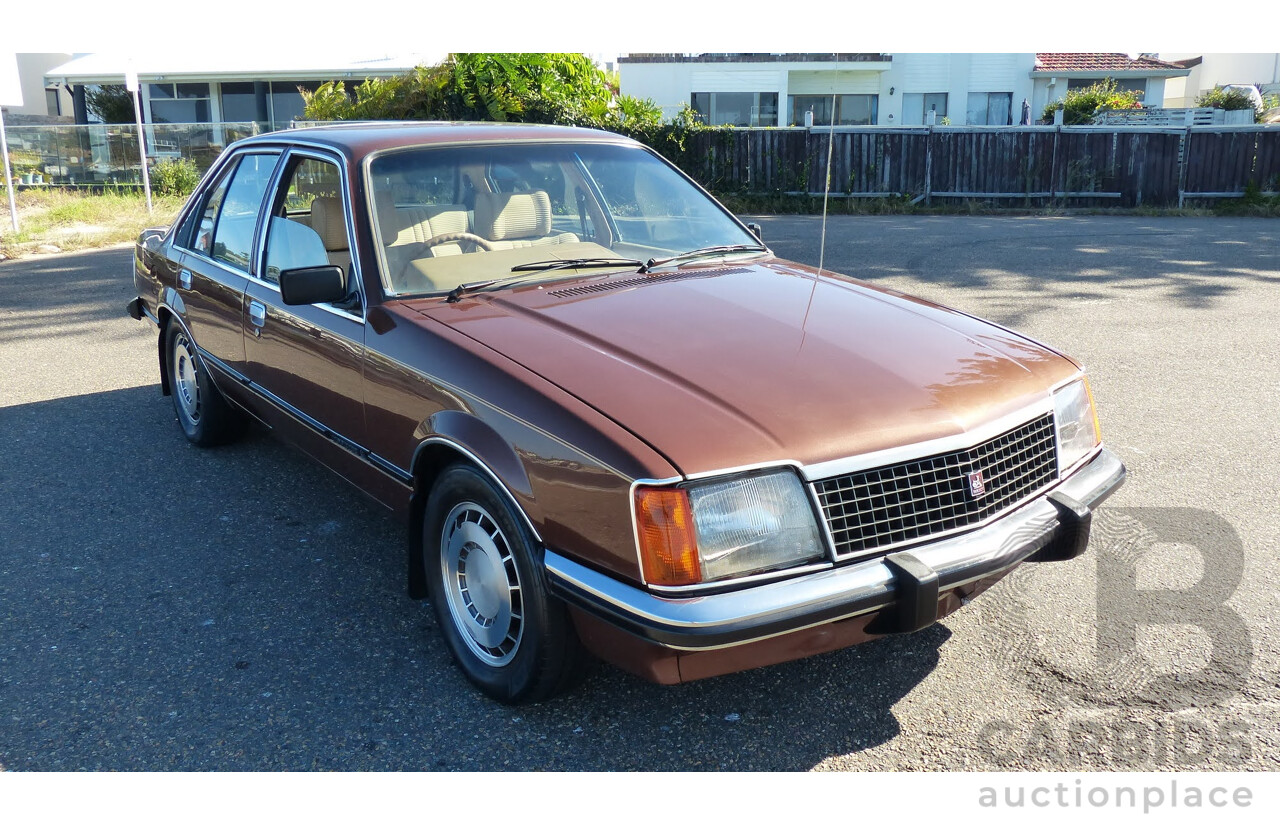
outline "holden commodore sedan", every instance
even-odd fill
[[[161,385],[187,438],[201,447],[226,443],[256,419],[339,474],[407,523],[407,592],[430,601],[456,664],[481,691],[506,703],[539,701],[567,688],[591,653],[650,680],[670,684],[776,663],[930,626],[1025,561],[1066,560],[1086,550],[1092,510],[1123,482],[1124,466],[1103,445],[1088,383],[1077,361],[1010,330],[919,299],[776,258],[759,237],[667,161],[634,141],[592,129],[488,124],[382,124],[315,128],[256,136],[228,147],[171,226],[139,237],[131,315],[156,325]]]

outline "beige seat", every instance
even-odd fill
[[[477,192],[476,197],[473,233],[489,240],[494,250],[579,242],[578,236],[572,233],[553,231],[550,198],[544,190],[535,190],[530,192],[508,193]]]
[[[425,284],[407,282],[406,277],[419,277],[407,271],[412,260],[463,254],[465,242],[448,241],[428,246],[426,242],[440,235],[470,231],[471,216],[463,204],[446,204],[397,206],[390,191],[383,189],[375,193],[375,207],[385,249],[392,287],[397,290],[424,288]]]
[[[311,226],[320,236],[324,244],[330,263],[341,267],[344,273],[350,274],[352,263],[347,230],[341,199],[334,197],[318,196],[311,203]]]

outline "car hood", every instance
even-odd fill
[[[1049,387],[1079,371],[1063,356],[1018,335],[963,314],[894,292],[775,259],[746,266],[702,267],[644,275],[608,274],[470,295],[453,304],[437,300],[413,302],[412,308],[499,352],[583,400],[643,439],[687,475],[784,460],[811,464],[961,433],[1046,399]]]

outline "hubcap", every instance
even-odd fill
[[[186,418],[194,424],[200,420],[199,391],[195,364],[188,340],[184,334],[179,334],[175,341],[173,356],[172,373],[174,381],[174,394],[180,409]]]
[[[511,661],[519,647],[523,631],[523,608],[519,575],[509,541],[488,511],[475,502],[463,502],[453,508],[445,520],[441,538],[441,569],[446,599],[452,619],[471,651],[487,664],[501,667]]]

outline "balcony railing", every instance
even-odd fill
[[[6,127],[12,174],[20,185],[85,186],[141,186],[137,127],[132,124],[89,124],[85,125],[27,125]],[[190,158],[203,174],[228,144],[261,131],[255,122],[226,122],[202,124],[143,124],[148,162],[152,164],[171,158]]]

